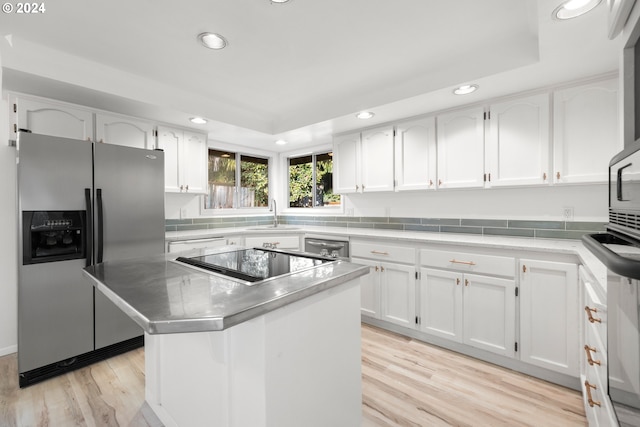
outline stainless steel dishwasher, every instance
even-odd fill
[[[313,253],[340,259],[349,260],[349,243],[348,238],[337,238],[331,237],[329,238],[325,236],[319,237],[307,236],[305,239],[305,252]]]

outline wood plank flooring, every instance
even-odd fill
[[[558,386],[367,325],[362,326],[363,418],[362,427],[393,426],[587,426],[579,392]],[[17,359],[15,354],[0,357],[0,427],[86,426],[107,427],[158,427],[162,425],[144,401],[144,349],[139,349],[20,390],[17,379]]]

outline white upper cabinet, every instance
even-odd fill
[[[397,191],[410,190],[435,189],[436,185],[436,129],[434,116],[401,123],[397,125],[394,143],[395,147],[395,178]]]
[[[207,167],[208,163],[207,140],[206,135],[175,129],[159,127],[158,131],[157,148],[163,149],[165,156],[165,191],[170,192],[205,193],[207,188]]]
[[[550,100],[548,94],[540,94],[510,101],[491,105],[489,114],[486,150],[486,175],[487,186],[495,187],[500,186],[545,184],[550,182],[549,164],[550,110]]]
[[[373,129],[363,132],[361,136],[361,152],[362,192],[387,191],[393,191],[394,187],[394,164],[393,160],[394,152],[394,139],[392,126]]]
[[[437,117],[437,160],[438,188],[461,188],[480,187],[484,186],[484,112],[482,108],[475,108],[445,114]]]
[[[557,91],[554,95],[554,163],[553,180],[558,183],[606,182],[608,178],[608,164],[613,155],[622,150],[623,142],[619,131],[618,88],[617,78]]]
[[[152,123],[121,116],[96,113],[96,141],[105,143],[145,149],[154,149],[153,125]]]
[[[27,99],[15,99],[17,118],[16,129],[27,129],[33,133],[73,139],[86,140],[91,140],[93,136],[93,112],[59,103]]]
[[[364,132],[340,136],[334,139],[334,168],[335,174],[334,191],[341,194],[359,192],[392,191],[394,183],[393,168],[393,126],[388,126],[368,130]]]
[[[356,133],[338,137],[334,139],[334,145],[333,149],[334,155],[334,170],[335,174],[334,191],[340,194],[353,193],[361,191],[360,168],[360,133]]]

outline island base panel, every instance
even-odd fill
[[[146,401],[166,426],[293,427],[359,426],[361,422],[361,343],[360,320],[360,278],[221,331],[174,334],[145,335]]]

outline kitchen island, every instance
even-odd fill
[[[104,263],[85,268],[85,272],[98,291],[102,292],[145,330],[146,401],[166,426],[360,426],[361,406],[360,316],[360,277],[368,273],[369,268],[339,260],[249,285],[217,274],[212,274],[175,262],[176,255],[169,254],[148,258]],[[235,246],[194,251],[195,255],[237,250]]]

